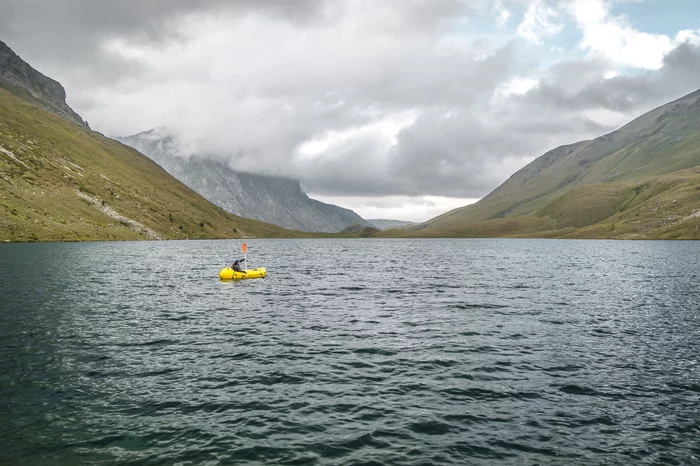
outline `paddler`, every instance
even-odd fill
[[[234,261],[231,268],[235,271],[240,272],[245,272],[241,269],[240,265],[243,261],[244,263],[244,259],[238,259]]]

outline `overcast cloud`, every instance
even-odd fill
[[[625,7],[623,0],[402,0],[212,0],[195,2],[184,0],[124,0],[119,2],[86,0],[0,0],[0,37],[34,67],[64,83],[70,104],[96,129],[108,135],[128,135],[163,125],[179,136],[184,152],[226,160],[236,169],[298,177],[310,195],[355,209],[363,216],[423,220],[487,194],[525,164],[555,146],[599,136],[654,107],[700,88],[700,31],[679,28],[672,31],[641,31],[614,9]]]

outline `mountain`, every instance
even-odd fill
[[[84,126],[89,126],[66,102],[66,92],[61,84],[37,71],[23,60],[1,40],[0,43],[0,87],[29,102],[37,105],[68,120]]]
[[[421,224],[401,230],[401,235],[430,236],[531,236],[589,238],[700,238],[700,90],[648,112],[618,130],[592,140],[580,142],[551,150],[520,170],[487,196],[475,204],[453,210]]]
[[[162,129],[156,129],[130,136],[116,139],[135,148],[149,157],[172,175],[213,203],[234,214],[267,222],[286,228],[311,232],[338,232],[351,223],[359,223],[365,226],[371,226],[368,222],[351,210],[328,204],[309,198],[303,191],[298,180],[281,177],[267,176],[235,171],[223,163],[202,157],[186,157],[179,155],[179,145],[175,138]]]
[[[273,225],[233,215],[214,205],[171,176],[155,163],[132,148],[90,130],[80,117],[65,104],[65,93],[61,85],[33,70],[3,45],[0,72],[4,83],[0,90],[0,241],[41,241],[229,238],[260,236],[300,236],[301,232],[292,232]]]
[[[380,231],[379,229],[373,226],[367,226],[358,223],[354,223],[349,225],[338,233],[342,236],[345,234],[356,234],[360,237],[370,237],[374,235]]]
[[[372,225],[381,230],[389,229],[390,228],[407,226],[415,224],[415,222],[402,221],[398,220],[378,219],[368,219],[367,221]]]

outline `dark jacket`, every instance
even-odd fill
[[[242,270],[240,266],[240,264],[244,262],[244,259],[237,259],[239,260],[235,260],[232,266],[232,269],[235,271],[242,272]]]

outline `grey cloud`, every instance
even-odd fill
[[[178,20],[205,15],[240,19],[252,14],[297,27],[302,35],[310,28],[338,23],[346,15],[360,13],[362,21],[355,25],[360,36],[365,35],[367,41],[349,46],[366,47],[369,42],[386,37],[388,41],[405,40],[407,45],[400,51],[394,47],[391,55],[375,56],[374,60],[358,57],[365,68],[353,73],[351,57],[341,52],[336,68],[346,71],[333,76],[328,73],[333,57],[333,50],[327,50],[327,57],[319,57],[325,69],[316,74],[313,68],[306,70],[312,62],[298,67],[291,60],[284,79],[280,79],[279,69],[265,70],[259,76],[251,76],[251,92],[258,92],[267,97],[282,96],[299,97],[300,85],[315,92],[326,87],[359,105],[365,105],[358,98],[373,102],[379,95],[405,100],[407,95],[419,100],[427,94],[414,89],[423,84],[397,79],[397,75],[416,76],[435,66],[445,68],[445,59],[438,63],[413,43],[427,42],[420,34],[430,34],[442,27],[450,27],[458,16],[485,8],[487,2],[480,0],[405,0],[398,9],[393,2],[309,0],[124,0],[119,2],[87,0],[0,0],[0,36],[17,52],[31,63],[60,81],[68,88],[70,102],[84,112],[89,111],[94,102],[70,90],[88,87],[107,89],[133,85],[134,81],[172,80],[174,76],[155,76],[148,63],[106,51],[103,46],[106,40],[121,39],[156,49],[180,42],[186,45],[188,37],[184,37]],[[354,83],[380,83],[375,93],[366,86],[356,95]],[[468,74],[455,63],[451,69],[442,69],[445,78],[456,73]],[[433,83],[445,94],[460,89],[449,89],[450,83]],[[281,39],[275,46],[283,49],[287,44]],[[412,52],[424,52],[424,56],[413,56]],[[314,53],[310,49],[299,53]],[[402,100],[400,105],[411,104]]]
[[[381,21],[382,28],[388,33],[400,32],[404,34],[418,31],[433,30],[445,27],[451,27],[456,17],[486,10],[489,2],[482,0],[402,0],[400,4],[389,2],[384,3],[375,21]],[[383,3],[374,1],[377,6]]]
[[[156,45],[183,40],[175,25],[177,20],[193,14],[216,14],[236,17],[256,13],[300,25],[323,17],[327,0],[146,0],[127,0],[111,1],[89,0],[0,0],[0,36],[21,56],[63,81],[73,81],[80,85],[98,82],[105,85],[111,82],[141,76],[148,70],[144,64],[105,52],[102,47],[104,40],[118,38]]]
[[[592,60],[582,60],[566,62],[555,66],[556,71],[536,89],[532,90],[522,97],[529,105],[546,106],[555,109],[565,109],[578,111],[601,108],[619,112],[630,112],[645,111],[696,90],[699,86],[697,77],[700,76],[700,47],[685,43],[680,45],[664,58],[661,70],[603,79],[601,71],[606,67],[603,62]],[[575,80],[577,85],[571,85]]]
[[[381,157],[382,148],[375,138],[369,137],[362,137],[333,151],[309,165],[304,165],[304,172],[301,178],[304,186],[310,191],[320,194],[332,194],[351,195],[359,192],[365,195],[381,195],[390,194],[393,190],[386,183],[386,173],[383,168],[379,166],[378,157]]]
[[[546,82],[541,84],[537,90],[527,94],[525,98],[533,105],[537,104],[557,109],[584,110],[602,108],[620,112],[627,112],[645,103],[652,97],[656,97],[656,91],[645,82],[637,79],[625,77],[621,78],[613,78],[605,80],[599,77],[598,81],[590,83],[579,90],[572,92],[566,87],[558,84]]]
[[[391,155],[392,166],[391,171],[402,184],[405,194],[417,194],[431,190],[439,189],[436,194],[459,197],[477,197],[493,183],[488,165],[497,161],[507,153],[512,153],[511,148],[517,144],[512,134],[499,135],[481,121],[478,115],[471,112],[458,112],[448,117],[435,112],[424,114],[413,126],[402,131],[398,138],[398,143]]]
[[[697,78],[700,74],[700,47],[684,44],[668,54],[661,70],[603,80],[606,63],[595,60],[581,60],[562,63],[556,66],[541,85],[522,96],[512,96],[505,105],[492,108],[482,102],[470,102],[454,108],[452,117],[446,118],[449,108],[445,107],[425,112],[415,123],[400,133],[397,145],[386,154],[380,154],[381,148],[374,148],[368,143],[359,149],[362,153],[346,154],[329,162],[320,161],[317,170],[307,171],[305,182],[313,191],[328,194],[418,195],[427,194],[461,197],[482,197],[512,173],[513,164],[499,165],[509,160],[525,162],[559,145],[576,142],[612,131],[617,128],[601,124],[583,115],[584,111],[605,109],[630,115],[628,119],[699,88]],[[347,171],[342,161],[354,160],[353,171]],[[374,164],[374,173],[366,175],[375,160],[386,160],[383,165]],[[332,183],[328,182],[327,173],[335,173]],[[485,123],[495,116],[498,122],[490,124]],[[377,153],[369,158],[366,153]]]
[[[664,66],[661,70],[660,75],[654,80],[658,86],[662,89],[661,97],[668,98],[672,98],[673,94],[695,91],[698,87],[698,76],[700,76],[700,45],[682,44],[664,57]]]
[[[548,75],[547,81],[556,83],[560,87],[568,89],[579,89],[593,81],[597,80],[609,69],[610,64],[607,60],[598,58],[573,60],[556,63],[550,68]]]
[[[342,152],[320,159],[312,166],[305,169],[303,175],[304,184],[313,192],[330,195],[405,195],[414,196],[426,194],[459,197],[481,197],[511,173],[509,168],[499,168],[500,164],[507,159],[522,159],[523,155],[547,146],[533,136],[530,127],[518,128],[484,124],[477,112],[457,111],[447,116],[448,109],[435,109],[422,115],[414,124],[400,132],[396,145],[387,152],[373,139],[366,140],[360,145],[343,147]],[[574,128],[569,134],[582,129]]]
[[[305,141],[332,131],[341,131],[375,122],[396,113],[416,108],[458,108],[476,104],[514,73],[526,66],[517,60],[523,55],[512,42],[494,50],[489,56],[475,59],[467,51],[460,55],[432,56],[417,43],[396,40],[397,50],[390,55],[391,64],[383,67],[380,61],[388,59],[386,55],[363,54],[362,61],[350,61],[323,56],[307,67],[308,62],[300,62],[299,69],[290,72],[282,65],[283,75],[278,68],[247,69],[254,78],[255,86],[244,93],[233,92],[227,87],[202,90],[214,96],[200,108],[191,107],[181,112],[170,112],[168,124],[192,143],[196,152],[229,161],[234,168],[251,171],[298,176],[316,191],[329,191],[323,185],[339,191],[357,192],[363,189],[386,192],[400,188],[402,193],[426,188],[426,182],[418,185],[407,179],[402,185],[368,175],[376,170],[371,159],[366,159],[367,154],[380,159],[384,158],[371,138],[361,144],[351,142],[338,153],[330,153],[317,162],[316,167],[300,169],[290,157],[294,150]],[[354,174],[343,164],[363,167],[363,175]],[[392,176],[390,167],[380,175]],[[136,132],[140,127],[121,133]],[[104,112],[114,112],[106,106]],[[201,114],[207,109],[212,114]]]
[[[507,125],[506,130],[536,137],[541,137],[553,134],[601,134],[611,131],[614,127],[600,124],[588,118],[575,114],[563,119],[561,114],[548,113],[542,110],[530,118],[525,120],[518,120]]]
[[[21,51],[29,52],[34,57],[49,61],[53,58],[73,63],[88,62],[95,58],[95,49],[104,38],[132,38],[145,43],[161,43],[178,39],[180,36],[172,21],[191,15],[212,14],[221,16],[240,17],[250,14],[258,14],[302,27],[317,22],[332,22],[344,14],[347,3],[328,0],[124,0],[116,1],[75,0],[0,0],[0,33],[5,40],[11,42]],[[475,11],[474,2],[466,0],[405,0],[398,9],[390,2],[384,10],[396,18],[391,18],[381,14],[377,15],[377,27],[390,30],[393,24],[401,31],[431,29],[461,13]],[[363,2],[349,2],[358,3],[357,8],[363,8]]]
[[[325,85],[331,88],[338,99],[347,100],[358,106],[380,106],[390,109],[444,105],[471,105],[483,98],[483,93],[490,93],[498,84],[528,65],[527,58],[519,57],[517,48],[512,42],[494,50],[485,58],[475,59],[473,53],[456,54],[449,56],[435,56],[432,51],[411,42],[407,42],[391,52],[391,57],[379,55],[365,57],[366,62],[359,61],[337,65],[330,74],[328,69],[315,70],[314,76],[304,75],[300,77],[287,75],[283,83],[273,75],[262,77],[261,88],[269,95],[273,95],[283,86],[288,94],[298,95],[305,91],[314,94],[318,88]]]
[[[91,47],[90,39],[114,36],[136,36],[155,41],[172,38],[173,31],[168,27],[171,20],[188,14],[217,12],[222,14],[243,15],[253,12],[266,14],[294,22],[302,22],[322,16],[327,0],[187,0],[122,0],[118,1],[70,0],[53,1],[37,0],[0,0],[0,10],[7,13],[0,17],[0,30],[5,34],[17,35],[28,42],[31,38],[20,32],[29,30],[43,33],[33,39],[55,44],[65,39],[76,39],[75,43],[82,42],[85,47]]]

